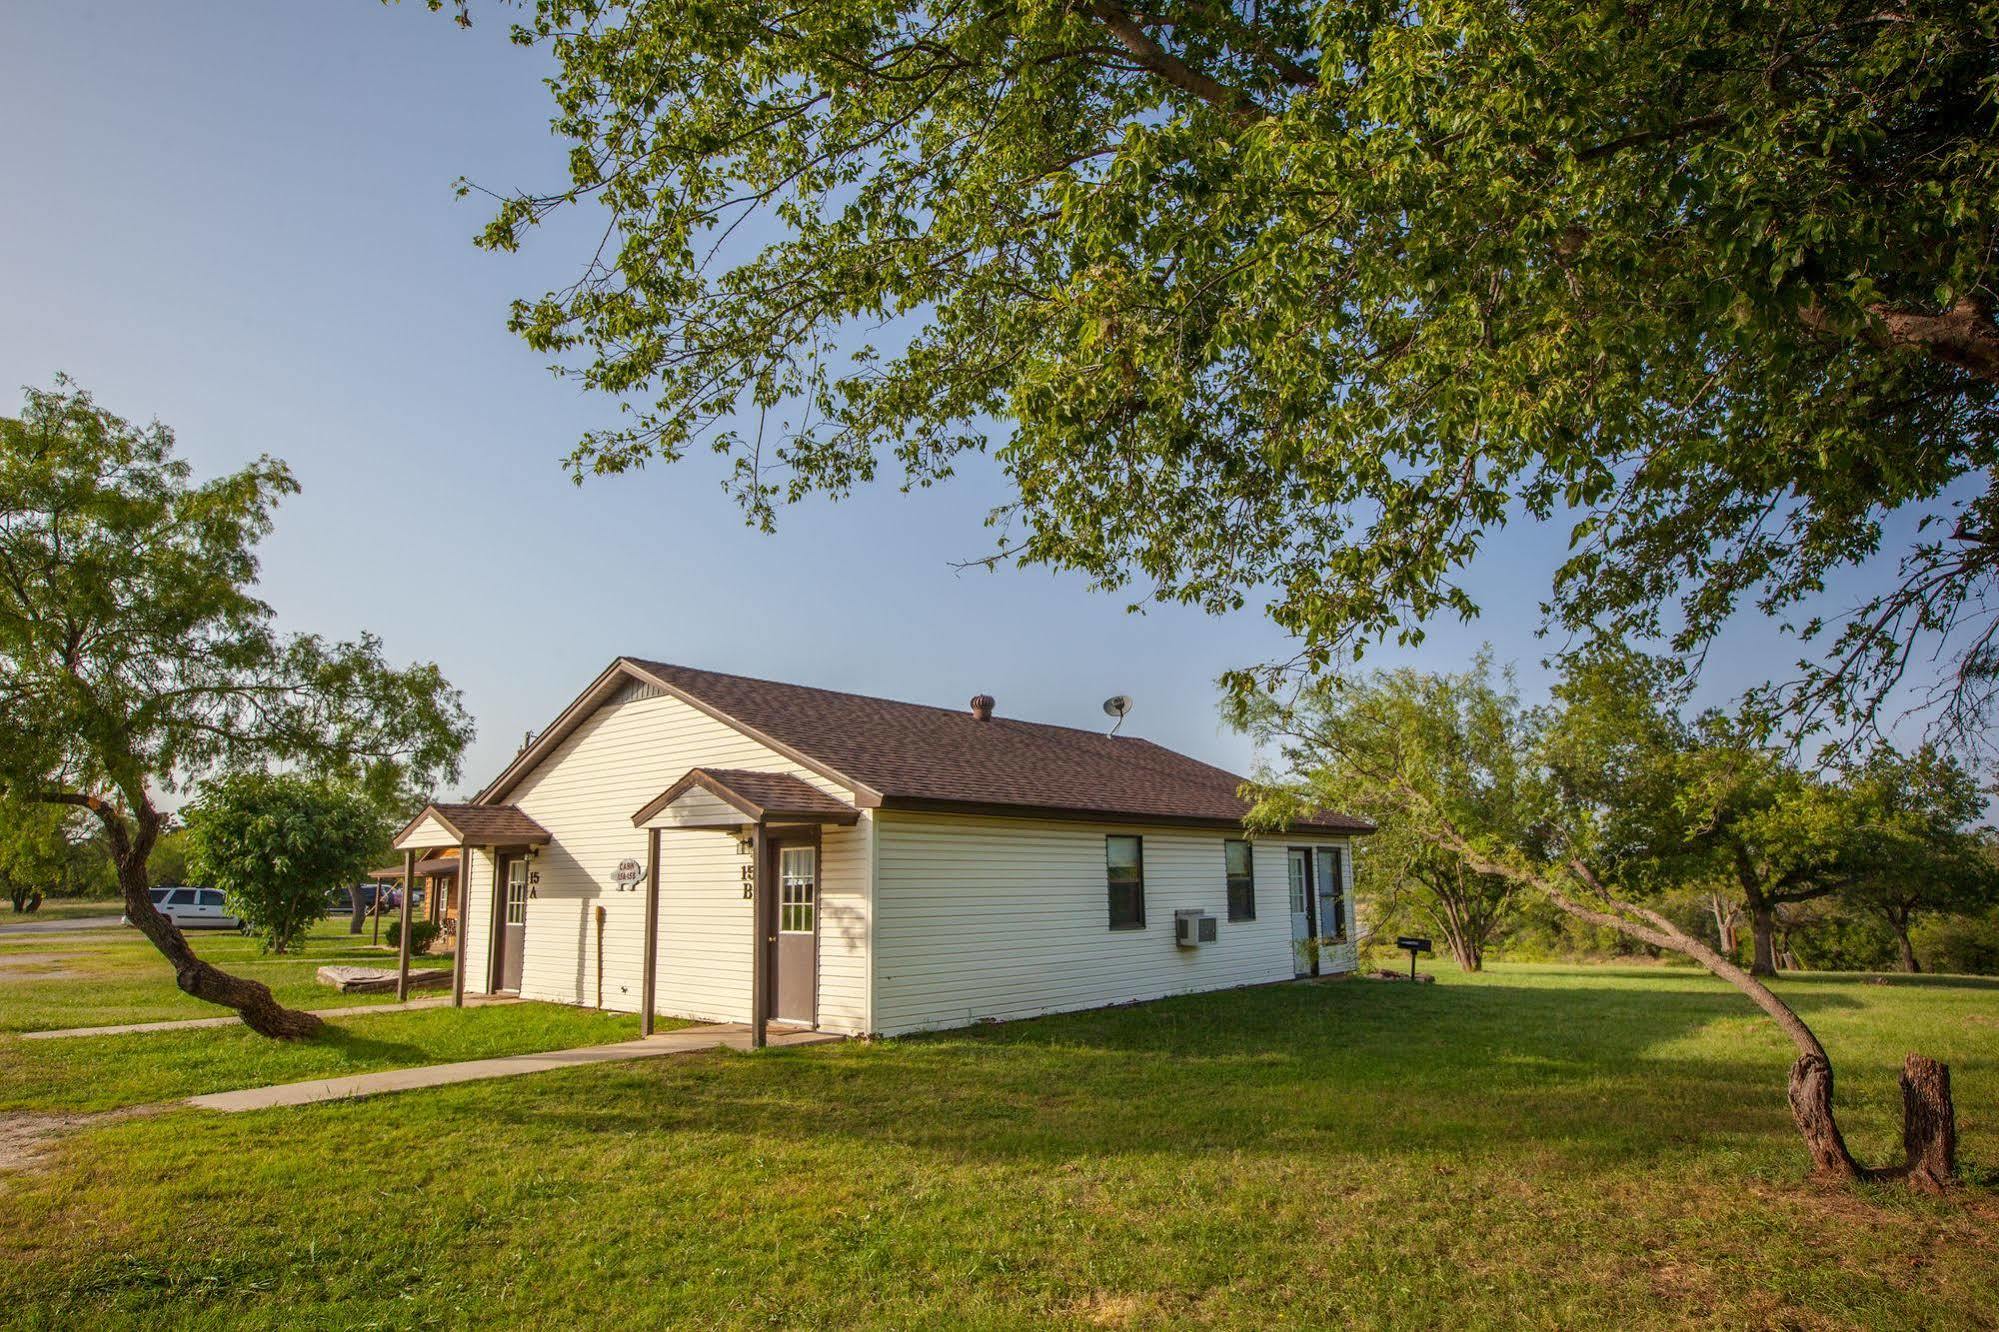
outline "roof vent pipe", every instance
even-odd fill
[[[991,720],[995,704],[994,698],[986,694],[980,694],[973,697],[970,701],[970,707],[972,714],[978,721],[985,722]]]

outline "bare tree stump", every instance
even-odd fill
[[[1911,1053],[1906,1058],[1900,1078],[1904,1110],[1904,1143],[1907,1165],[1907,1181],[1910,1187],[1934,1193],[1944,1192],[1955,1180],[1956,1125],[1948,1066],[1926,1056]]]
[[[1789,1099],[1796,1123],[1813,1163],[1813,1173],[1822,1178],[1844,1181],[1859,1179],[1862,1173],[1845,1144],[1833,1112],[1833,1069],[1824,1055],[1805,1054],[1793,1064],[1789,1082]]]

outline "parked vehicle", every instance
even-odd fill
[[[386,886],[375,882],[366,882],[352,886],[340,886],[329,891],[327,911],[330,916],[346,916],[352,912],[355,894],[358,892],[363,913],[371,910],[378,896],[386,896]]]
[[[163,886],[150,889],[149,894],[156,908],[183,929],[196,928],[241,929],[240,919],[226,912],[224,893],[217,889],[186,886]],[[130,917],[122,917],[123,924],[131,925]]]

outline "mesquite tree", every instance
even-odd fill
[[[1761,980],[1679,926],[1655,904],[1705,816],[1700,791],[1686,792],[1670,741],[1677,731],[1656,693],[1667,673],[1651,664],[1619,658],[1578,671],[1562,682],[1549,709],[1525,710],[1511,689],[1495,684],[1484,660],[1459,675],[1425,676],[1409,671],[1329,679],[1291,707],[1252,700],[1236,708],[1236,719],[1281,745],[1299,781],[1266,785],[1253,818],[1264,826],[1280,827],[1305,809],[1331,805],[1401,828],[1474,873],[1506,879],[1571,915],[1660,949],[1685,955],[1739,990],[1773,1019],[1798,1052],[1788,1081],[1791,1108],[1816,1174],[1852,1180],[1871,1174],[1852,1158],[1833,1114],[1833,1068],[1823,1045],[1802,1018]],[[1918,1187],[1943,1188],[1954,1171],[1955,1126],[1946,1067],[1913,1053],[1904,1066],[1906,1176]],[[1499,720],[1474,738],[1461,719],[1482,714]],[[1490,779],[1495,770],[1513,774],[1503,785]]]
[[[0,782],[10,799],[86,810],[101,823],[127,916],[169,962],[184,993],[238,1010],[246,1024],[269,1037],[298,1037],[317,1030],[319,1019],[280,1007],[264,984],[225,973],[201,959],[149,899],[148,858],[164,828],[157,797],[216,771],[288,761],[353,775],[376,789],[454,777],[470,728],[457,697],[433,664],[391,669],[373,637],[347,644],[275,633],[270,608],[251,594],[257,571],[256,549],[280,497],[298,489],[285,465],[267,456],[238,472],[199,484],[173,452],[173,434],[158,423],[139,428],[103,409],[66,378],[49,391],[27,390],[21,419],[0,419]]]
[[[1873,0],[1502,5],[1455,0],[1003,3],[534,0],[515,35],[550,52],[555,133],[570,144],[567,181],[503,197],[481,243],[511,251],[558,212],[593,212],[573,282],[516,306],[512,327],[605,399],[608,423],[573,451],[575,471],[609,473],[714,447],[734,461],[735,493],[760,524],[782,503],[897,472],[907,486],[939,481],[967,451],[992,450],[1011,481],[997,552],[1216,610],[1263,601],[1309,673],[1434,614],[1473,610],[1459,571],[1509,521],[1568,524],[1573,552],[1549,592],[1549,615],[1578,639],[1667,638],[1686,663],[1742,608],[1785,618],[1817,649],[1777,694],[1797,715],[1866,724],[1924,636],[1945,636],[1947,722],[1971,723],[1999,680],[1999,621],[1977,612],[1999,585],[1999,188],[1999,0],[1882,5]],[[1837,575],[1878,555],[1902,576],[1843,605]]]

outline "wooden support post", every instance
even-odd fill
[[[461,843],[458,881],[456,930],[454,941],[453,980],[453,1007],[462,1008],[464,1003],[471,846]]]
[[[766,925],[767,911],[773,897],[765,864],[767,844],[765,826],[760,822],[754,825],[753,846],[752,932],[754,941],[751,1045],[754,1050],[766,1047],[771,982],[769,959],[772,928]]]
[[[650,1036],[654,1033],[655,1013],[657,946],[661,860],[661,831],[657,828],[648,829],[648,855],[646,873],[646,890],[647,894],[644,929],[641,997],[642,1036]]]
[[[405,870],[400,901],[400,933],[398,953],[398,975],[396,993],[398,1003],[406,1001],[408,997],[412,924],[412,897],[414,888],[416,855],[414,849],[405,852]]]

